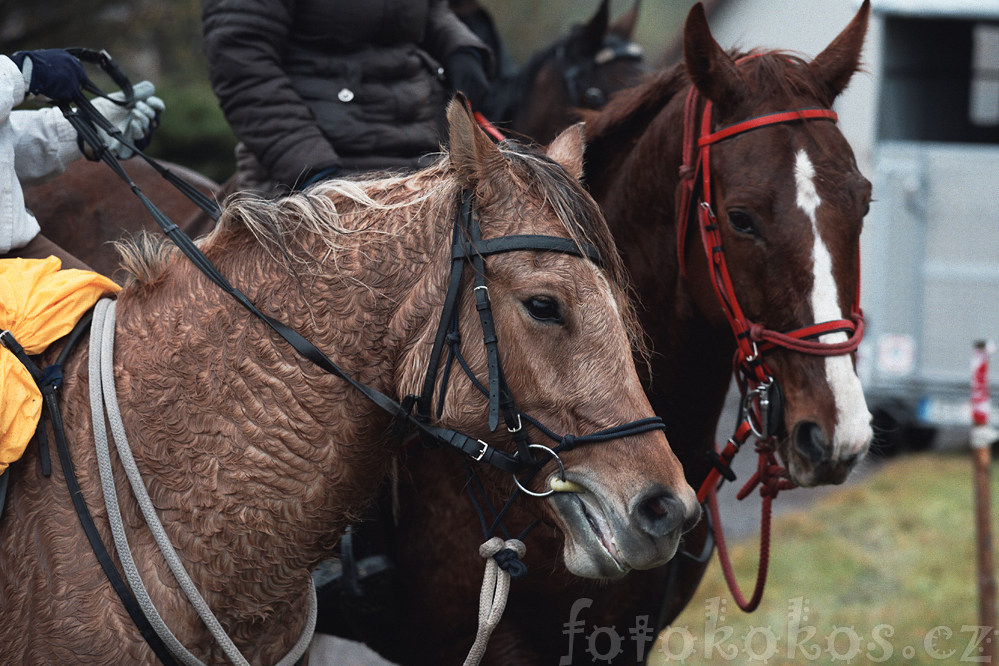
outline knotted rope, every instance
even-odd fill
[[[479,553],[486,561],[483,582],[480,594],[479,625],[475,640],[463,666],[477,666],[485,653],[489,638],[500,620],[506,604],[512,575],[516,576],[523,564],[520,560],[526,552],[526,547],[523,542],[517,539],[509,539],[505,541],[499,537],[492,537],[480,546]]]
[[[767,578],[770,550],[771,517],[772,501],[780,491],[794,488],[795,484],[787,478],[787,472],[776,459],[773,441],[771,437],[757,442],[758,467],[752,476],[737,494],[737,499],[741,500],[746,497],[758,486],[762,497],[759,559],[756,584],[751,598],[747,600],[738,585],[725,540],[717,501],[716,488],[712,488],[707,497],[712,518],[711,522],[718,550],[720,564],[727,584],[737,605],[745,612],[752,612],[757,608],[761,600]]]

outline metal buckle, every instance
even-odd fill
[[[758,439],[763,439],[767,437],[770,399],[769,401],[769,392],[772,382],[765,382],[747,393],[743,401],[742,409],[751,430]]]
[[[514,428],[507,428],[508,432],[512,433],[516,433],[522,431],[522,424],[521,417],[520,413],[517,413],[517,426]]]
[[[481,461],[487,451],[489,447],[487,443],[482,440],[477,440],[482,447],[479,452],[475,455],[470,456],[476,461]]]

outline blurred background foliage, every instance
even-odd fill
[[[199,0],[44,0],[36,2],[21,0],[0,0],[0,40],[4,54],[27,49],[76,46],[107,50],[134,83],[145,78],[153,81],[167,105],[162,124],[155,137],[149,153],[194,169],[220,182],[234,171],[232,152],[235,140],[211,90],[201,43],[201,12]],[[479,0],[492,15],[510,53],[518,64],[596,12],[600,0]],[[656,64],[676,58],[676,39],[683,20],[694,0],[641,0],[641,12],[634,39],[645,48],[647,62]],[[611,0],[612,20],[628,10],[635,0]],[[92,71],[91,77],[108,91],[113,87],[109,80]]]

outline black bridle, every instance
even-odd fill
[[[554,63],[561,75],[563,82],[567,89],[571,106],[578,108],[600,109],[608,102],[608,92],[591,81],[598,68],[619,61],[642,61],[644,54],[640,45],[615,34],[608,34],[604,37],[603,46],[596,54],[582,59],[572,56],[567,47],[581,27],[577,25],[567,38],[556,43],[552,54]]]
[[[645,418],[583,436],[557,435],[535,419],[517,409],[512,392],[506,381],[499,358],[496,334],[486,281],[485,256],[520,250],[557,252],[585,258],[599,265],[600,257],[596,248],[588,243],[579,243],[569,238],[541,235],[511,235],[483,240],[472,193],[466,190],[461,193],[453,230],[451,258],[452,264],[447,292],[422,391],[419,396],[408,396],[407,400],[416,404],[416,419],[427,424],[432,416],[432,397],[438,382],[437,375],[444,355],[435,415],[439,418],[443,412],[444,400],[453,362],[457,360],[473,384],[489,399],[489,431],[496,431],[501,416],[516,445],[516,453],[511,454],[477,439],[478,451],[464,451],[477,461],[482,461],[514,474],[532,466],[539,470],[531,449],[546,449],[562,467],[556,453],[582,444],[606,441],[665,427],[659,417]],[[458,327],[458,301],[462,276],[466,266],[471,266],[474,278],[474,292],[486,353],[488,385],[484,386],[473,373],[460,352],[461,338]],[[524,424],[525,420],[558,444],[553,449],[532,443]],[[518,489],[527,492],[514,477]]]

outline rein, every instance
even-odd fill
[[[782,415],[782,394],[763,356],[778,347],[810,355],[829,356],[853,353],[861,342],[864,330],[864,318],[860,308],[859,277],[857,292],[849,318],[818,323],[788,332],[778,332],[748,318],[739,305],[728,268],[718,221],[712,203],[710,146],[746,132],[778,124],[816,120],[837,121],[838,115],[831,109],[809,108],[773,113],[738,122],[713,131],[712,102],[705,99],[698,124],[697,111],[701,96],[692,85],[686,99],[684,116],[683,159],[680,171],[682,185],[677,216],[677,252],[681,274],[686,276],[685,252],[689,218],[695,218],[711,274],[711,283],[734,335],[737,349],[733,361],[733,372],[742,397],[739,424],[723,450],[711,452],[714,465],[698,489],[698,501],[707,504],[725,578],[739,607],[746,612],[754,611],[761,599],[768,569],[771,504],[779,491],[796,487],[776,458],[775,448]],[[763,503],[761,514],[761,547],[756,587],[751,598],[746,600],[737,585],[724,539],[716,494],[724,480],[736,480],[730,462],[750,436],[757,437],[756,450],[759,458],[757,471],[736,497],[741,500],[759,484]],[[817,338],[835,332],[847,333],[846,342],[824,343]]]

